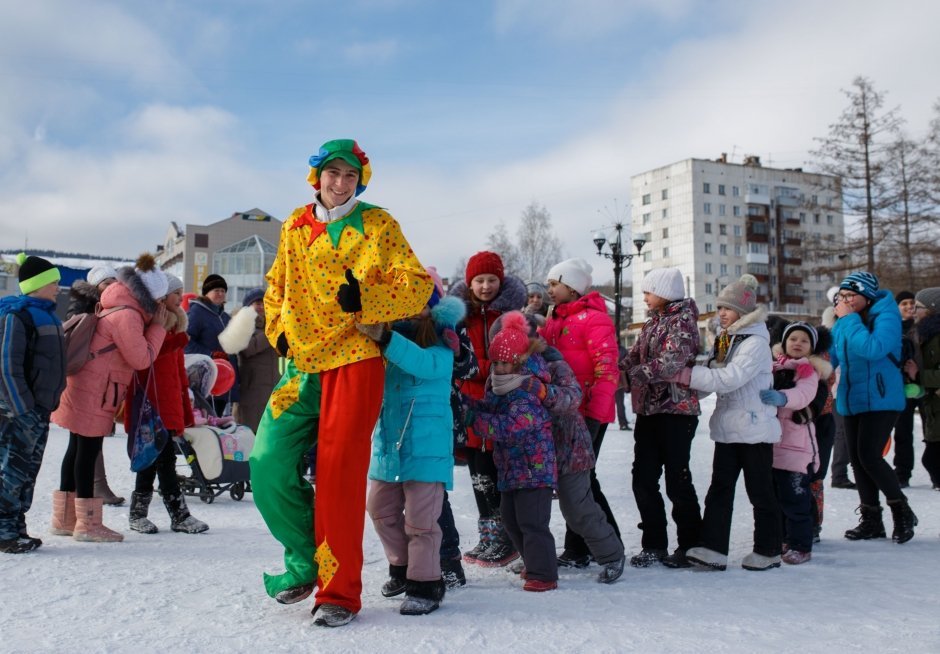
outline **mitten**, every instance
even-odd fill
[[[785,405],[787,401],[787,398],[785,394],[777,390],[771,389],[762,389],[759,393],[761,401],[765,404],[779,407]]]
[[[362,311],[361,294],[359,281],[355,278],[351,269],[346,269],[345,276],[347,283],[340,285],[337,295],[337,300],[344,312],[351,313]]]
[[[541,401],[545,399],[548,392],[548,388],[541,380],[534,376],[529,376],[524,380],[523,380],[520,386],[521,389],[534,395]]]
[[[356,323],[356,328],[362,333],[379,344],[381,345],[385,345],[391,340],[391,333],[386,329],[386,325],[383,323],[366,325],[361,323]]]
[[[458,354],[460,350],[460,345],[459,338],[454,330],[449,328],[445,328],[442,333],[442,340],[446,346],[452,350],[454,354]]]
[[[216,359],[221,359],[228,360],[229,356],[228,354],[221,350],[216,351],[212,351],[211,358]]]

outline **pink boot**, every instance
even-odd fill
[[[97,542],[120,542],[124,539],[123,535],[106,527],[102,523],[102,515],[103,499],[99,498],[75,498],[75,506],[76,522],[74,527],[73,538],[78,541]]]
[[[72,536],[76,521],[75,508],[75,492],[58,491],[53,491],[53,511],[50,532],[55,535]]]

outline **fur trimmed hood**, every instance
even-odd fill
[[[527,303],[527,294],[525,284],[518,277],[511,275],[505,275],[496,297],[487,305],[487,309],[500,313],[515,310],[521,310]],[[465,302],[468,314],[472,311],[470,295],[471,291],[469,285],[464,281],[458,281],[449,288],[448,295],[458,297]]]
[[[87,302],[93,305],[100,301],[101,293],[97,287],[83,280],[79,279],[74,282],[69,291],[70,298],[83,302]]]
[[[248,346],[257,326],[257,321],[259,317],[253,308],[247,307],[235,312],[228,324],[219,335],[218,339],[223,351],[230,355],[238,354]]]
[[[118,282],[126,288],[131,296],[136,302],[143,313],[149,317],[153,316],[157,309],[158,305],[155,299],[151,296],[149,291],[140,276],[133,267],[126,266],[118,269]],[[102,293],[102,300],[108,297],[113,297],[112,288],[113,284]]]
[[[751,327],[758,323],[765,323],[767,318],[767,308],[763,305],[757,305],[754,311],[748,313],[742,316],[736,321],[729,326],[727,330],[730,335],[734,335],[741,332],[749,327]]]

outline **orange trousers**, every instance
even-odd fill
[[[315,604],[336,604],[356,613],[361,609],[364,522],[366,509],[367,477],[371,454],[371,437],[380,413],[384,384],[384,363],[380,356],[320,373],[321,396],[316,469],[316,486],[314,518],[317,550],[315,558],[319,566]]]

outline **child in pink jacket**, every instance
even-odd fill
[[[808,408],[817,394],[820,379],[828,377],[832,367],[821,357],[813,356],[819,339],[815,327],[800,321],[788,324],[784,329],[781,343],[774,346],[775,360],[773,366],[774,388],[760,391],[761,400],[766,404],[778,406],[777,414],[782,430],[781,440],[773,445],[773,472],[775,489],[783,517],[783,563],[800,564],[810,560],[813,541],[812,495],[810,485],[814,473],[818,470],[820,460],[813,419]]]

